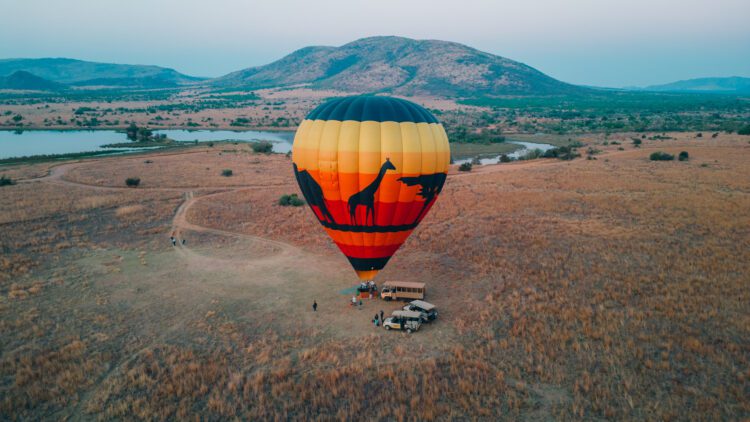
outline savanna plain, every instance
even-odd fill
[[[427,217],[378,278],[427,282],[427,300],[439,306],[440,319],[411,334],[383,331],[369,321],[381,308],[387,315],[400,304],[365,299],[361,310],[347,305],[356,276],[306,207],[281,207],[280,195],[298,193],[289,156],[256,153],[246,144],[223,143],[127,156],[6,166],[1,171],[16,182],[0,190],[0,420],[72,419],[355,420],[507,419],[512,420],[740,420],[750,417],[750,149],[747,136],[723,133],[698,137],[696,132],[592,135],[582,138],[590,156],[572,160],[540,159],[474,167],[472,172],[451,171],[441,196]],[[687,161],[651,161],[651,153],[690,153]],[[125,178],[141,178],[137,188],[125,187]]]

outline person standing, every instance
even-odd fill
[[[380,310],[380,319],[382,322],[384,314],[383,310]]]
[[[170,239],[173,246],[176,246],[176,238],[173,236],[171,236]]]
[[[315,299],[312,306],[313,311],[315,312],[317,311],[317,307],[318,305]]]

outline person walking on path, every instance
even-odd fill
[[[171,236],[170,239],[173,246],[176,246],[176,238],[173,236]]]
[[[316,301],[314,300],[312,307],[313,311],[316,312],[317,310],[317,306],[318,306]]]
[[[356,306],[356,297],[354,296],[353,295],[351,301],[351,305],[352,307]]]

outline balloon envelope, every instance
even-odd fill
[[[295,136],[292,154],[295,175],[306,201],[332,239],[348,259],[361,279],[370,280],[381,270],[428,212],[440,193],[445,182],[450,162],[449,144],[444,128],[430,112],[418,105],[402,99],[379,96],[358,96],[333,99],[317,107],[301,123]]]

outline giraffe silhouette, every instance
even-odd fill
[[[307,170],[299,171],[296,163],[293,163],[293,167],[296,179],[308,204],[312,207],[313,205],[318,207],[324,220],[328,220],[329,222],[334,224],[336,223],[333,217],[327,208],[322,190],[320,186],[310,174]]]
[[[357,207],[361,205],[366,207],[365,225],[366,224],[371,213],[372,215],[372,224],[375,224],[374,196],[381,183],[384,176],[387,170],[396,170],[395,166],[390,161],[388,157],[381,167],[378,175],[374,181],[367,186],[361,191],[352,195],[348,201],[349,214],[352,222],[356,225],[356,213]]]
[[[429,174],[412,177],[402,177],[396,180],[410,186],[414,186],[419,185],[421,188],[417,194],[425,199],[424,203],[415,221],[416,223],[425,211],[430,203],[441,191],[446,179],[447,173],[436,173],[434,174]]]

